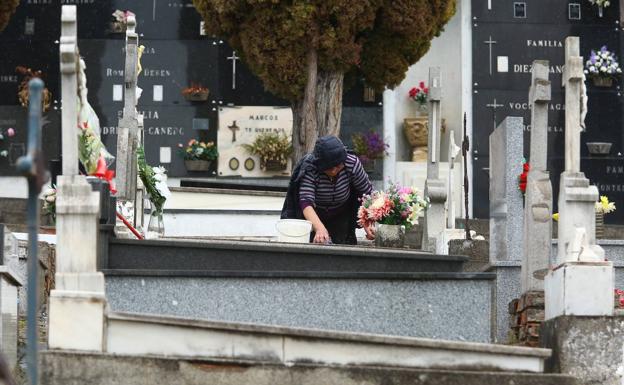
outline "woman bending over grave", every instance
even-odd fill
[[[324,136],[317,140],[313,153],[305,155],[294,169],[280,218],[305,219],[312,223],[313,229],[310,240],[315,243],[356,244],[355,230],[357,225],[357,213],[362,195],[371,193],[372,185],[357,156],[347,151],[343,143],[336,136]],[[372,226],[364,228],[367,239],[374,239],[374,230]]]

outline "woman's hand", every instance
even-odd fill
[[[315,229],[315,236],[313,240],[314,243],[317,243],[324,244],[329,242],[330,238],[329,234],[327,230],[324,226],[321,226],[317,229]]]
[[[368,240],[372,240],[375,239],[375,231],[374,226],[372,223],[371,225],[365,226],[363,227],[365,232],[366,232],[366,237]]]

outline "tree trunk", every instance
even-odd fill
[[[316,140],[319,136],[330,135],[338,136],[340,132],[340,124],[342,109],[343,81],[344,74],[340,72],[320,72],[314,74],[316,81],[315,87],[311,87],[313,83],[309,81],[306,87],[305,99],[292,103],[293,115],[293,158],[294,164],[307,153],[312,152]],[[308,56],[308,80],[311,80],[310,67],[310,56]],[[311,113],[317,117],[314,121],[310,120]],[[314,101],[314,106],[309,105],[310,101]]]

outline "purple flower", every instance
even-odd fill
[[[601,47],[601,52],[604,53],[607,51],[607,46],[605,45]]]

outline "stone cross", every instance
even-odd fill
[[[558,252],[554,267],[547,274],[544,281],[545,301],[545,320],[564,315],[589,316],[613,316],[614,269],[613,263],[604,259],[604,250],[595,243],[595,203],[598,198],[598,191],[580,171],[581,94],[582,90],[581,82],[583,78],[583,60],[579,53],[579,37],[567,37],[565,43],[565,64],[563,78],[566,102],[565,137],[565,171],[561,174],[558,204],[559,213],[558,228]]]
[[[422,246],[423,250],[436,251],[437,240],[445,228],[445,205],[447,198],[447,193],[444,181],[439,178],[440,146],[441,122],[441,93],[442,89],[441,80],[441,72],[439,67],[431,67],[429,70],[429,118],[428,147],[429,151],[424,195],[429,199],[429,205],[425,211],[425,216],[423,226],[423,242]]]
[[[236,89],[236,61],[240,59],[236,54],[236,51],[233,51],[232,56],[228,57],[227,56],[227,60],[232,60],[232,89]]]
[[[547,169],[548,129],[548,105],[551,99],[551,84],[549,80],[549,61],[535,60],[532,66],[532,80],[529,92],[529,102],[531,106],[530,157],[529,161],[530,169],[527,178],[527,183],[525,196],[523,257],[521,271],[521,285],[522,293],[533,291],[543,291],[543,279],[549,267],[549,259],[552,247],[552,187]]]
[[[523,155],[523,136],[524,126],[522,117],[506,117],[491,135],[489,139],[490,165],[490,185],[489,189],[490,209],[490,263],[495,263],[501,261],[520,261],[522,257],[523,228],[522,224],[523,208],[523,198],[518,185],[518,177],[522,173]]]
[[[55,288],[50,294],[49,311],[49,335],[48,341],[50,349],[62,349],[102,351],[104,347],[105,314],[106,302],[104,291],[104,275],[97,271],[97,247],[100,200],[98,192],[94,192],[84,176],[78,175],[77,137],[78,129],[78,119],[77,70],[79,66],[79,57],[77,45],[76,5],[63,5],[61,14],[62,32],[60,48],[61,86],[63,106],[62,113],[63,165],[63,175],[57,176],[57,197],[56,204],[57,226],[57,236]],[[80,315],[68,318],[68,314]]]
[[[79,56],[77,42],[77,30],[75,8],[69,8],[63,7],[63,12],[61,16],[60,62],[62,105],[62,147],[62,175],[78,175],[78,108],[77,93],[78,85],[77,66],[76,64]]]
[[[449,135],[448,161],[449,165],[449,170],[447,184],[447,229],[455,229],[455,217],[456,219],[454,200],[454,170],[455,160],[460,151],[460,147],[455,144],[454,134],[454,130],[450,130]]]
[[[231,126],[228,126],[228,127],[232,132],[232,142],[236,142],[236,132],[240,130],[240,126],[239,128],[236,124],[236,121],[234,120]]]
[[[125,64],[124,75],[125,79],[123,116],[119,121],[118,127],[116,165],[117,198],[121,200],[133,200],[135,196],[137,173],[137,167],[136,152],[138,144],[138,114],[136,109],[137,99],[137,86],[138,40],[138,36],[135,30],[136,22],[134,16],[129,16],[127,22],[126,37]]]

